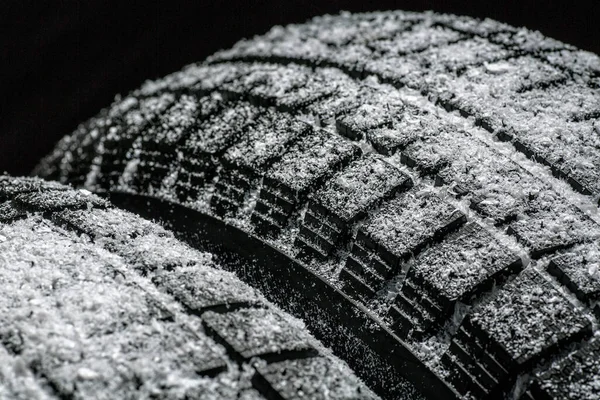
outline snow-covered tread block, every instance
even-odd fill
[[[298,357],[304,358],[313,356],[318,353],[311,342],[310,336],[286,320],[284,316],[262,308],[246,308],[226,313],[217,313],[210,311],[203,315],[203,321],[208,331],[226,345],[235,354],[245,360],[255,357],[264,359],[268,362],[282,359]]]
[[[536,374],[536,378],[528,390],[521,398],[525,400],[552,400],[565,398],[574,399],[592,399],[599,391],[597,379],[600,374],[600,340],[594,339],[586,346],[578,350],[569,353],[569,355],[561,359],[555,361],[545,370]]]
[[[86,190],[72,190],[67,186],[54,182],[47,182],[34,178],[13,178],[2,174],[0,178],[0,195],[3,200],[0,204],[0,221],[8,222],[25,216],[29,213],[37,212],[50,213],[67,209],[75,210],[80,209],[105,208],[110,206],[106,201]]]
[[[373,212],[359,229],[353,242],[351,252],[340,275],[349,293],[354,292],[358,298],[367,299],[373,296],[384,284],[387,280],[399,273],[401,264],[412,255],[416,254],[429,244],[440,239],[449,232],[463,224],[466,220],[464,214],[432,192],[420,186],[417,186],[384,204],[381,208]]]
[[[406,111],[406,107],[398,93],[393,87],[387,87],[385,91],[378,91],[368,90],[357,99],[357,106],[348,109],[336,118],[336,126],[337,130],[340,134],[353,140],[358,140],[363,139],[368,132],[377,128],[392,127],[394,121],[399,120]]]
[[[416,257],[406,275],[399,293],[389,311],[390,315],[394,321],[394,326],[403,337],[409,336],[418,337],[434,332],[438,328],[453,314],[457,302],[470,303],[472,299],[503,280],[506,276],[517,273],[522,268],[522,261],[517,255],[496,240],[487,230],[475,223],[469,223],[445,241],[432,246]]]
[[[360,148],[337,136],[325,131],[318,131],[301,138],[298,142],[294,143],[282,157],[266,171],[256,207],[252,216],[252,221],[255,225],[261,221],[275,221],[275,224],[269,225],[265,231],[258,229],[260,234],[277,234],[286,223],[289,217],[302,203],[310,192],[322,184],[338,170],[342,168],[358,157],[361,152]]]
[[[144,134],[141,143],[136,143],[134,151],[139,151],[139,161],[134,170],[130,185],[138,190],[146,189],[151,185],[156,188],[160,188],[162,181],[171,171],[173,163],[178,161],[177,145],[181,144],[199,123],[221,110],[225,103],[220,95],[216,94],[198,98],[194,96],[184,94],[177,98],[174,104],[157,118],[156,122],[150,126]]]
[[[363,387],[350,383],[356,378],[345,374],[344,370],[327,362],[323,357],[311,357],[313,358],[288,360],[266,364],[260,364],[257,368],[258,373],[254,376],[259,385],[266,381],[277,393],[279,399],[290,400],[303,399],[307,398],[319,400],[355,399],[353,398],[368,399],[373,398],[371,393],[365,392]],[[312,377],[316,375],[325,377],[328,383],[329,391],[325,393],[319,388],[319,384]]]
[[[543,191],[533,198],[526,213],[526,217],[509,223],[507,232],[529,247],[531,256],[536,258],[559,249],[568,248],[576,244],[597,240],[600,236],[600,226],[581,210],[570,204],[563,198],[559,197],[555,192]]]
[[[347,238],[354,223],[365,217],[368,211],[389,198],[411,187],[413,182],[408,176],[379,156],[373,155],[368,155],[351,164],[324,184],[323,188],[312,195],[310,200],[296,240],[296,245],[308,256],[315,255],[323,257],[328,257],[337,246]]]
[[[0,250],[3,262],[0,275],[6,295],[0,299],[0,352],[1,368],[0,393],[9,399],[28,393],[29,398],[82,398],[121,399],[142,397],[179,398],[221,398],[268,399],[286,396],[286,385],[308,388],[319,399],[335,392],[342,399],[379,398],[307,331],[302,322],[279,310],[260,294],[214,262],[210,253],[202,253],[184,244],[159,225],[113,207],[74,209],[67,207],[61,210],[31,209],[22,219],[0,224]],[[314,359],[298,366],[298,371],[290,375],[265,365]],[[38,193],[80,193],[66,186],[49,184],[52,188]],[[1,182],[14,188],[19,182],[3,177]],[[319,375],[324,369],[332,371],[332,377]],[[27,187],[27,179],[19,186]]]
[[[463,321],[447,352],[442,356],[442,362],[451,369],[450,380],[462,394],[470,393],[477,398],[487,398],[492,394],[496,396],[510,388],[518,374],[531,368],[543,358],[552,355],[569,344],[578,342],[592,333],[591,322],[586,313],[578,309],[540,273],[532,269],[527,269],[513,281],[504,287],[493,299],[477,308]]]
[[[245,193],[251,188],[255,180],[263,176],[266,169],[285,153],[291,143],[312,130],[311,126],[295,119],[286,114],[273,111],[260,116],[253,126],[249,127],[245,137],[226,151],[221,160],[223,164],[215,188],[215,195],[210,199],[217,214],[222,215],[229,211],[235,211],[243,202]]]
[[[139,100],[127,98],[123,101],[126,111],[109,122],[105,133],[101,138],[98,147],[101,151],[102,157],[93,160],[97,170],[97,185],[105,189],[113,185],[118,185],[120,178],[130,161],[135,159],[136,154],[133,150],[134,141],[154,123],[158,117],[172,106],[176,99],[173,94],[167,93]]]
[[[53,191],[35,192],[17,195],[12,199],[12,204],[27,211],[35,211],[48,212],[66,209],[77,209],[97,207],[108,207],[108,202],[83,189],[75,191]]]
[[[179,161],[177,189],[179,198],[183,200],[197,196],[200,188],[215,176],[218,164],[214,161],[214,157],[219,157],[231,146],[242,138],[249,127],[260,114],[260,110],[245,103],[236,103],[202,122],[195,127],[185,140],[183,158]]]
[[[184,304],[190,312],[200,315],[209,310],[229,310],[237,307],[261,304],[261,299],[254,290],[244,286],[236,285],[235,281],[210,269],[200,268],[201,262],[212,262],[200,253],[191,251],[184,245],[173,237],[171,233],[151,223],[135,223],[137,219],[130,214],[117,210],[93,210],[89,211],[63,211],[52,216],[54,222],[81,235],[85,235],[106,249],[115,252],[129,261],[133,268],[146,276],[150,276],[154,284],[163,289]],[[168,251],[155,245],[157,243],[168,243]]]
[[[410,106],[405,104],[405,112],[393,120],[390,126],[379,127],[374,129],[369,129],[366,133],[366,140],[381,154],[389,156],[407,148],[412,143],[422,138],[436,136],[444,128],[444,121],[438,116],[431,114],[427,111],[415,106]],[[405,154],[403,154],[403,161],[408,164],[410,162]]]
[[[50,182],[37,178],[16,178],[6,175],[0,175],[0,203],[5,201],[12,200],[17,195],[35,192],[39,192],[51,190],[67,190],[68,186],[63,185],[56,182]]]
[[[547,268],[548,272],[554,276],[581,300],[591,306],[595,304],[594,309],[596,315],[600,315],[600,307],[597,303],[600,298],[600,250],[598,242],[595,242],[578,246],[549,261]]]
[[[466,197],[469,201],[470,207],[487,218],[491,218],[498,225],[507,223],[526,211],[530,202],[541,192],[549,190],[549,186],[525,170],[515,162],[503,156],[487,145],[474,138],[466,132],[451,124],[440,125],[438,121],[439,130],[431,132],[428,130],[416,140],[407,146],[402,153],[404,159],[407,164],[420,170],[427,175],[434,175],[437,185],[449,186],[460,197]],[[438,122],[430,116],[418,118],[430,126]]]

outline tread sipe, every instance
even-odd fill
[[[379,398],[359,380],[348,367],[308,333],[303,323],[268,302],[263,296],[215,263],[210,253],[202,253],[182,243],[161,227],[132,214],[112,207],[108,202],[86,191],[30,178],[0,177],[0,279],[3,295],[0,301],[0,399],[114,399],[143,398],[166,399],[374,399]]]
[[[395,398],[406,391],[405,378],[429,398],[598,399],[599,355],[597,336],[600,294],[600,58],[534,32],[491,21],[429,13],[385,12],[319,17],[305,24],[278,27],[162,79],[151,81],[115,102],[61,141],[35,171],[40,176],[105,194],[115,203],[161,222],[194,247],[215,252],[218,262],[287,311],[304,320],[311,332],[333,350],[381,397]],[[209,314],[204,330],[230,344],[224,348],[245,359],[255,354],[254,342],[229,343],[235,332],[219,332],[232,324],[250,325],[265,318],[263,309],[243,307],[234,314]],[[260,381],[284,397],[295,391],[281,385],[281,371],[269,364],[256,368]],[[31,195],[18,198],[19,209],[2,206],[11,219],[39,199]],[[202,292],[190,278],[185,290]],[[48,211],[63,200],[48,199]],[[298,362],[287,371],[309,368]],[[191,294],[171,293],[192,301]],[[308,354],[302,345],[292,351]]]

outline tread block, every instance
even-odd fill
[[[275,99],[295,87],[304,83],[308,74],[307,67],[289,66],[283,66],[272,64],[262,68],[252,65],[248,66],[246,71],[225,83],[218,89],[226,94],[230,97],[247,100],[256,105],[268,107],[273,105]]]
[[[486,390],[502,390],[503,384],[511,384],[519,373],[529,371],[538,361],[570,343],[577,341],[591,334],[591,322],[582,312],[578,310],[538,272],[532,269],[527,269],[505,287],[489,302],[479,307],[463,321],[461,330],[467,335],[456,335],[445,357],[465,357],[457,353],[457,347],[466,349],[461,342],[465,339],[472,341],[474,337],[479,339],[480,352],[470,354],[471,359],[466,367],[475,370],[485,369],[479,373],[494,377],[498,384],[495,388],[487,386]],[[469,390],[478,385],[483,385],[485,380],[480,378],[467,383]],[[492,372],[488,367],[490,360],[495,360],[501,367]],[[455,377],[453,383],[459,384]]]
[[[342,72],[337,69],[320,69],[318,78],[321,82],[322,87],[321,91],[330,94],[321,97],[306,107],[305,112],[317,116],[321,125],[335,124],[335,119],[356,109],[361,105],[361,99],[365,97],[370,91],[355,84],[351,77]]]
[[[47,191],[51,190],[56,191],[62,191],[71,190],[71,188],[56,182],[43,180],[38,178],[32,178],[26,177],[20,178],[16,178],[6,175],[0,175],[0,203],[10,200],[12,200],[16,195],[34,192]]]
[[[467,35],[445,27],[435,24],[431,25],[424,23],[414,27],[393,37],[380,40],[369,44],[375,49],[387,55],[396,54],[404,55],[423,51],[432,46],[438,46],[464,39]]]
[[[133,141],[137,138],[157,120],[159,116],[169,109],[175,103],[176,99],[175,95],[168,93],[164,93],[155,96],[142,99],[137,102],[137,107],[132,107],[119,118],[116,118],[109,128],[103,145],[106,150],[111,150],[117,154],[121,154],[126,153]]]
[[[226,151],[222,158],[223,167],[220,173],[220,180],[237,189],[241,192],[241,197],[236,195],[232,197],[223,191],[221,186],[217,184],[216,193],[224,197],[229,197],[235,203],[241,203],[245,192],[249,189],[252,180],[259,178],[264,174],[265,169],[284,154],[288,146],[298,138],[313,130],[310,126],[283,113],[270,111],[258,117],[253,125],[249,127],[244,137]],[[213,201],[217,201],[213,196]]]
[[[303,26],[304,33],[307,37],[316,38],[331,46],[334,49],[341,48],[345,45],[354,45],[374,42],[403,33],[408,30],[414,25],[422,21],[424,17],[417,15],[410,15],[406,13],[393,13],[374,13],[365,18],[350,14],[335,16],[322,16],[314,19],[313,22],[320,29],[316,30],[307,29],[309,26]]]
[[[277,214],[281,213],[286,220],[305,197],[309,191],[317,188],[338,170],[345,166],[360,155],[360,149],[354,145],[334,134],[322,131],[304,136],[294,143],[282,157],[267,170],[259,196],[258,204],[267,208],[271,205],[278,206]],[[253,214],[259,212],[255,210]]]
[[[59,211],[63,209],[88,209],[93,207],[102,208],[108,207],[109,203],[97,196],[85,190],[79,190],[57,191],[53,190],[51,191],[46,191],[26,193],[15,196],[12,202],[14,206],[19,207],[25,210],[35,212],[42,212]]]
[[[98,183],[104,190],[118,185],[118,179],[111,175],[116,174],[120,175],[124,170],[128,162],[136,153],[131,151],[136,141],[141,139],[141,135],[157,120],[158,116],[162,114],[172,106],[176,100],[174,94],[165,93],[159,95],[139,100],[136,107],[132,107],[120,117],[113,120],[101,142],[101,156],[97,177]]]
[[[409,189],[413,184],[409,177],[394,166],[385,161],[382,157],[375,155],[369,155],[354,162],[327,182],[324,188],[315,193],[312,200],[338,220],[347,225],[363,217],[369,209],[377,205],[381,201],[393,196],[400,192]]]
[[[362,139],[367,131],[378,128],[391,125],[393,120],[402,114],[403,108],[402,102],[394,107],[389,104],[389,97],[384,105],[376,98],[366,104],[362,103],[359,107],[336,119],[336,126],[337,130],[340,134],[353,140],[358,140]]]
[[[383,276],[379,271],[372,268],[356,258],[349,257],[346,262],[345,267],[347,269],[353,273],[359,276],[371,287],[377,288],[382,286],[385,282],[385,278]]]
[[[251,216],[251,222],[254,227],[256,233],[262,236],[269,236],[273,237],[278,235],[284,227],[279,222],[257,212],[253,212]]]
[[[419,253],[424,246],[439,239],[450,231],[457,228],[465,222],[465,216],[451,205],[445,202],[432,192],[428,191],[423,187],[419,186],[401,194],[384,205],[380,209],[372,213],[359,230],[349,258],[380,272],[388,271],[383,277],[388,280],[397,272],[400,264],[414,254]]]
[[[227,197],[222,195],[218,193],[213,193],[211,200],[211,206],[214,212],[218,215],[222,217],[228,215],[233,215],[240,206],[243,199],[238,199],[230,197],[232,196]]]
[[[125,99],[113,103],[109,109],[102,110],[98,115],[82,124],[80,124],[72,136],[68,138],[60,164],[61,172],[55,178],[63,182],[69,182],[72,186],[77,187],[82,186],[86,181],[87,176],[90,171],[90,166],[94,164],[94,160],[97,154],[98,144],[107,133],[108,128],[126,112],[137,105],[138,101],[129,95]],[[45,179],[54,179],[47,175]],[[43,168],[48,168],[45,164]]]
[[[185,147],[186,151],[190,157],[220,154],[236,142],[244,135],[247,128],[254,123],[261,111],[257,108],[243,103],[236,103],[200,123],[190,134],[185,143]]]
[[[59,212],[52,215],[53,220],[57,223],[80,234],[85,234],[105,248],[120,255],[128,261],[132,267],[145,276],[158,273],[175,271],[185,267],[192,267],[200,269],[205,265],[213,264],[205,255],[189,248],[175,238],[172,233],[149,222],[140,223],[140,219],[132,215],[116,209],[93,209],[88,211],[84,210]]]
[[[304,230],[303,232],[300,232],[294,243],[300,250],[298,254],[299,258],[304,260],[309,261],[313,259],[317,259],[324,262],[327,258],[331,248],[325,244],[317,240],[313,240],[309,239]]]
[[[451,237],[440,243],[433,246],[416,256],[414,263],[409,270],[401,288],[399,296],[414,298],[413,303],[424,309],[432,310],[430,324],[425,328],[430,329],[440,327],[454,310],[455,303],[459,301],[468,303],[470,298],[490,288],[499,280],[508,275],[519,272],[522,267],[521,259],[500,243],[486,230],[476,223],[470,223]]]
[[[353,162],[344,170],[327,181],[322,189],[318,190],[311,198],[306,215],[310,215],[312,225],[321,225],[325,226],[314,229],[303,220],[300,236],[316,243],[321,243],[320,247],[329,255],[334,247],[348,235],[352,224],[365,216],[367,212],[378,204],[400,192],[412,187],[412,180],[402,172],[379,156],[370,155],[366,157]],[[302,235],[303,229],[313,233],[314,235]],[[326,235],[327,230],[332,234]],[[333,230],[327,227],[335,227]]]
[[[573,305],[538,272],[528,269],[505,287],[493,301],[474,313],[471,317],[472,322],[479,325],[482,330],[489,332],[492,339],[503,347],[512,359],[520,365],[526,365],[546,351],[549,347],[562,344],[578,336],[589,333],[590,327],[590,321],[586,319],[582,312],[574,309]]]
[[[171,91],[175,92],[188,90],[194,93],[205,93],[212,92],[222,85],[235,79],[239,76],[248,73],[248,67],[244,65],[226,63],[218,65],[192,64],[185,67],[180,71],[175,72],[161,79],[152,81],[147,80],[135,94],[143,96],[152,96],[164,91]]]
[[[198,98],[192,95],[182,94],[171,107],[159,116],[156,120],[144,133],[144,148],[150,151],[155,151],[161,153],[172,150],[174,145],[182,141],[192,128],[198,123],[219,112],[224,106],[223,101],[220,95],[215,94]]]
[[[236,103],[203,121],[194,128],[185,141],[183,157],[180,161],[179,177],[177,184],[178,198],[182,201],[196,197],[203,186],[217,174],[217,164],[214,157],[219,156],[238,140],[245,135],[245,130],[252,125],[260,113],[258,108],[242,103]]]
[[[298,142],[291,146],[283,157],[278,161],[266,172],[267,182],[276,182],[287,188],[298,197],[333,175],[336,171],[360,155],[360,148],[334,134],[324,131],[302,137]]]
[[[194,128],[202,121],[221,110],[223,106],[223,101],[220,95],[210,95],[199,98],[191,95],[181,94],[170,108],[150,122],[143,132],[138,158],[139,164],[134,179],[133,187],[146,190],[148,185],[159,186],[170,170],[170,165],[178,160],[178,154],[177,145],[182,143]]]
[[[249,359],[253,357],[269,357],[281,353],[294,351],[311,353],[315,352],[310,336],[304,331],[294,326],[280,314],[273,310],[258,308],[247,308],[223,314],[218,314],[210,311],[203,314],[203,321],[208,330],[213,332],[226,343],[238,354],[244,359]]]
[[[313,215],[310,211],[312,210],[307,210],[303,220],[303,224],[309,229],[322,237],[335,238],[339,237],[341,233],[340,228],[334,224],[331,224],[330,221],[324,220],[322,214]]]
[[[570,183],[575,190],[585,194],[597,194],[600,190],[598,167],[600,163],[600,158],[597,153],[598,140],[593,123],[593,118],[586,121],[587,116],[594,116],[598,109],[597,91],[580,82],[574,82],[567,71],[560,67],[555,67],[533,56],[525,56],[508,61],[504,61],[479,67],[445,85],[444,90],[453,93],[454,97],[451,101],[454,107],[463,110],[477,119],[489,121],[489,130],[504,138],[512,141],[519,151],[541,163],[550,166],[554,174]]]
[[[335,96],[336,88],[328,78],[322,74],[315,74],[312,72],[307,76],[303,85],[299,85],[291,88],[286,92],[278,94],[275,99],[276,108],[284,112],[295,112],[307,109],[314,105],[326,102]],[[285,72],[289,75],[289,70]],[[290,65],[285,67],[291,67]]]
[[[405,111],[391,122],[391,126],[366,130],[366,138],[380,154],[391,155],[400,150],[404,150],[407,146],[421,138],[429,137],[437,135],[443,124],[440,118],[429,114],[429,112],[410,105],[404,105]]]
[[[500,225],[516,218],[517,215],[526,211],[530,205],[531,200],[535,199],[540,192],[549,191],[549,186],[526,171],[516,163],[485,145],[461,130],[455,130],[445,127],[436,134],[408,146],[402,154],[413,162],[408,165],[413,165],[427,174],[435,174],[437,185],[448,185],[459,196],[468,196],[472,209]]]
[[[589,217],[555,193],[550,191],[540,193],[531,203],[526,218],[511,222],[508,226],[507,232],[529,247],[531,256],[536,259],[545,254],[583,242],[600,238],[600,227]]]
[[[549,273],[553,275],[563,284],[569,288],[580,300],[589,304],[600,299],[600,276],[599,274],[600,250],[597,242],[577,246],[564,254],[554,258],[549,263],[547,269]]]
[[[294,140],[312,131],[311,126],[287,114],[269,111],[258,117],[254,124],[247,129],[246,136],[227,150],[224,154],[222,160],[225,165],[231,168],[251,171],[255,175],[260,176],[264,172],[264,168],[283,154]]]
[[[254,211],[258,214],[265,216],[272,220],[277,222],[279,226],[283,227],[287,222],[288,217],[290,216],[290,211],[282,209],[278,205],[267,203],[264,199],[260,199],[256,204]]]
[[[351,399],[374,399],[378,398],[362,383],[358,381],[351,373],[349,369],[341,364],[333,364],[324,357],[312,357],[304,359],[289,360],[258,366],[257,371],[261,379],[264,379],[277,394],[277,398],[286,400],[307,399],[323,400],[328,399],[334,400]],[[314,376],[326,377],[327,385],[322,385],[314,380]]]
[[[514,52],[480,37],[471,37],[439,48],[437,47],[430,48],[413,56],[421,65],[436,56],[436,63],[429,63],[430,69],[425,73],[418,71],[419,74],[433,75],[439,71],[461,72],[466,66],[479,65],[484,62],[492,62],[498,60],[502,60],[514,54]]]
[[[239,171],[234,171],[232,170],[226,171],[221,170],[219,179],[215,184],[213,193],[211,199],[211,204],[218,216],[222,216],[223,214],[216,209],[223,205],[230,205],[232,206],[230,211],[235,211],[244,201],[246,193],[254,182],[251,177]]]
[[[434,317],[425,309],[416,302],[412,301],[400,293],[395,299],[395,303],[389,309],[388,313],[392,319],[392,327],[397,331],[401,338],[411,337],[418,340],[422,339],[431,326],[434,322]]]
[[[486,38],[498,32],[516,32],[518,29],[505,23],[500,22],[490,19],[486,19],[482,21],[476,21],[471,18],[464,16],[457,16],[446,14],[442,15],[438,15],[436,19],[437,24],[451,29],[455,31]]]
[[[573,399],[584,399],[599,393],[597,379],[600,374],[600,342],[596,339],[590,343],[561,359],[554,361],[548,369],[537,374],[532,385],[529,389],[532,397],[537,400],[548,400],[568,398]]]
[[[169,273],[156,275],[152,280],[156,285],[175,297],[196,314],[200,314],[207,311],[224,312],[240,306],[258,305],[262,303],[262,298],[256,291],[245,285],[240,285],[231,275],[226,275],[211,268],[202,268],[185,266]]]

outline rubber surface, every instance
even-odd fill
[[[352,372],[348,367],[308,333],[302,322],[281,311],[256,291],[216,264],[210,253],[201,253],[182,243],[161,227],[132,214],[112,207],[108,202],[90,193],[35,179],[0,176],[0,266],[2,287],[0,341],[0,397],[4,399],[90,399],[162,398],[167,399],[300,399],[373,399],[378,398]],[[405,393],[412,395],[408,385]]]
[[[420,361],[419,377],[457,397],[561,398],[567,386],[573,398],[597,398],[597,346],[592,338],[597,325],[600,285],[598,253],[600,180],[600,58],[532,32],[491,21],[428,13],[389,12],[359,15],[325,16],[301,25],[276,28],[163,79],[151,82],[121,99],[66,137],[35,171],[42,176],[133,199],[136,195],[161,201],[155,207],[176,207],[178,218],[203,213],[247,234],[239,253],[253,253],[245,246],[257,237],[342,294],[340,304],[358,308],[401,347]],[[367,368],[357,367],[360,355],[335,343],[342,336],[332,331],[331,346],[381,395],[392,396],[381,376],[368,376]],[[277,294],[276,284],[265,281],[260,286],[266,296],[300,314]],[[321,333],[328,318],[305,320],[310,328]],[[194,245],[193,226],[179,232]],[[415,374],[384,363],[416,383]],[[284,270],[274,283],[294,278]],[[310,303],[311,290],[296,301]],[[563,365],[575,365],[565,373],[555,373]],[[158,216],[162,211],[148,208],[146,214]],[[176,216],[161,215],[167,225]],[[435,392],[422,386],[424,393],[433,398]]]

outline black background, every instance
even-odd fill
[[[480,0],[471,2],[447,0],[395,1],[309,1],[305,0],[259,1],[250,0],[177,2],[89,0],[85,1],[20,1],[0,3],[0,173],[27,174],[39,159],[48,152],[61,136],[72,131],[78,123],[92,116],[101,108],[109,104],[116,93],[124,93],[138,86],[146,79],[160,77],[194,61],[199,61],[219,49],[229,47],[241,38],[263,33],[273,25],[304,21],[313,16],[342,10],[359,11],[394,9],[427,10],[490,18],[540,31],[546,35],[600,54],[600,1],[585,3],[576,1]]]

